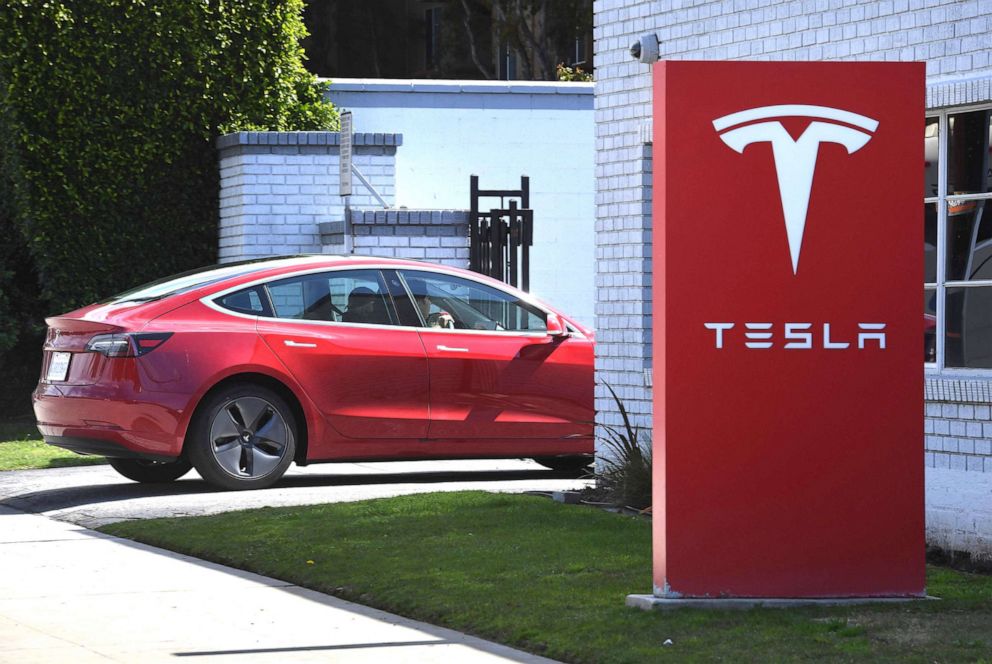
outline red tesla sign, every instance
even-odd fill
[[[924,65],[915,63],[663,62],[654,67],[654,519],[655,593],[671,597],[793,597],[912,596],[924,593],[922,314],[922,140]]]

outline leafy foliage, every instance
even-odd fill
[[[587,72],[580,67],[570,67],[560,63],[556,67],[557,80],[565,82],[590,82],[594,81],[592,73]]]
[[[65,311],[151,279],[212,262],[216,253],[219,175],[213,139],[220,134],[241,129],[306,130],[335,128],[338,119],[334,108],[323,100],[324,85],[304,70],[299,40],[306,34],[300,16],[304,0],[195,0],[8,0],[0,5],[0,187],[10,207],[0,213],[0,227],[11,246],[0,247],[0,284],[5,296],[0,302],[0,351],[10,350],[24,331],[12,330],[8,321],[34,321],[36,326],[44,315]],[[14,280],[22,285],[34,277],[29,311],[24,311],[6,287]],[[30,259],[27,269],[12,269],[11,255],[23,250]]]
[[[607,384],[606,386],[614,400],[622,420],[622,427],[600,424],[603,433],[600,438],[605,448],[605,454],[600,455],[598,468],[595,474],[596,484],[594,490],[595,497],[622,506],[644,509],[652,504],[652,463],[650,451],[645,449],[645,445],[640,438],[640,429],[632,424],[625,406],[612,387]]]

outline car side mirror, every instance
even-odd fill
[[[547,317],[547,335],[550,337],[560,338],[568,335],[567,326],[561,317],[554,313],[549,313]]]

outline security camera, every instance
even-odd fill
[[[649,64],[659,61],[659,42],[657,36],[653,33],[649,33],[642,36],[635,42],[631,45],[630,50],[631,57],[642,63]]]

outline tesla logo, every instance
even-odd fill
[[[724,116],[712,122],[724,143],[740,154],[751,143],[771,142],[794,275],[797,271],[809,201],[820,143],[836,143],[844,146],[850,155],[867,144],[878,125],[876,120],[844,110],[812,105],[776,105],[750,109]],[[801,117],[814,119],[797,139],[793,139],[778,120],[763,121],[782,117]]]
[[[809,323],[786,322],[782,325],[783,349],[807,349],[820,348],[828,350],[841,350],[851,348],[851,342],[832,337],[831,323],[822,323],[822,334],[815,340],[813,324]],[[744,326],[744,346],[749,349],[773,349],[775,338],[775,329],[771,322],[746,322]],[[874,342],[880,350],[886,349],[886,323],[858,323],[857,348],[862,351],[867,348],[869,342]],[[708,322],[703,325],[714,333],[714,348],[723,350],[728,331],[735,329],[736,324],[732,322]]]

